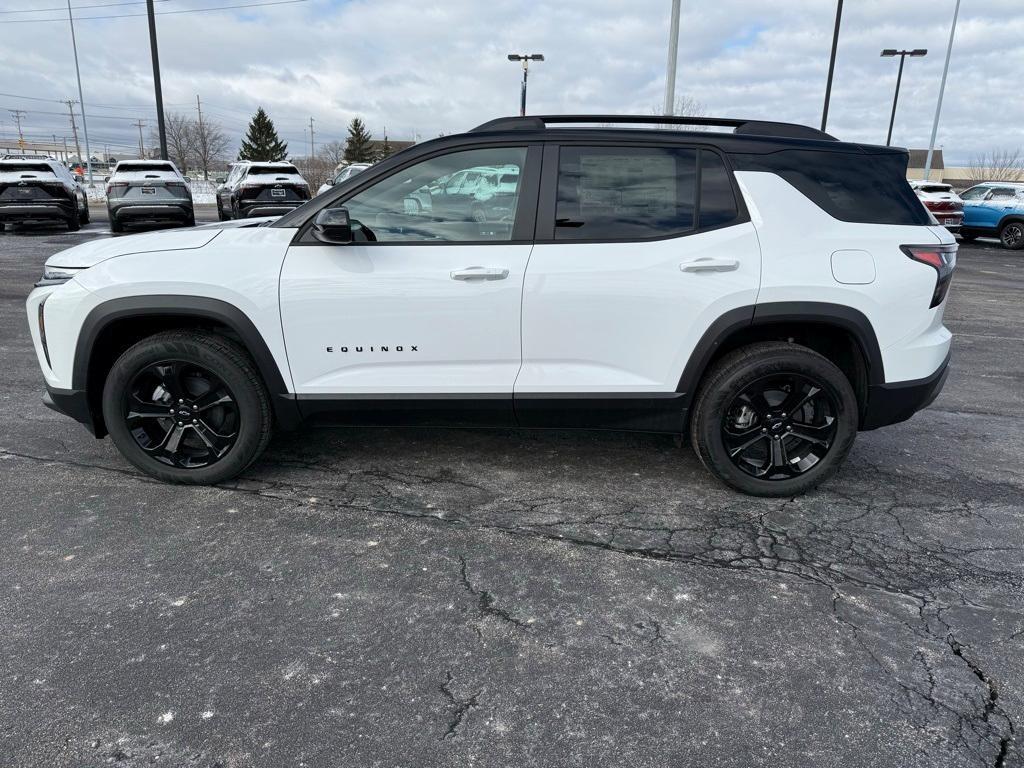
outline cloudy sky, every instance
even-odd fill
[[[269,6],[195,13],[174,12],[268,0],[156,0],[165,108],[194,114],[196,94],[202,98],[205,116],[219,121],[232,140],[239,138],[258,103],[266,108],[296,155],[308,144],[309,117],[313,116],[317,143],[342,138],[351,117],[362,116],[375,136],[424,139],[465,129],[496,116],[517,113],[521,71],[505,57],[510,51],[543,52],[547,60],[530,68],[530,112],[650,113],[662,105],[670,0],[309,0]],[[819,123],[835,9],[833,0],[684,0],[676,91],[699,100],[711,115]],[[893,140],[902,146],[927,147],[955,0],[846,0],[828,130],[844,140],[884,143],[898,60],[879,58],[881,48],[928,48],[927,58],[907,60]],[[990,149],[1024,147],[1024,4],[1019,0],[963,0],[938,139],[951,165]],[[144,120],[146,140],[155,121],[145,4],[126,0],[73,0],[92,150],[109,144],[113,153],[138,145],[137,119]],[[3,0],[0,13],[0,138],[17,134],[11,108],[26,111],[21,123],[28,139],[70,136],[67,108],[58,101],[77,97],[69,28],[59,0]]]

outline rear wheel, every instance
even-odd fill
[[[124,231],[124,225],[112,214],[110,214],[110,229],[112,233],[120,233]]]
[[[971,231],[966,231],[962,230],[958,233],[962,241],[968,242],[974,242],[977,238],[977,234]]]
[[[73,215],[66,220],[67,227],[68,231],[74,232],[79,230],[81,226],[80,218],[80,214],[76,211]]]
[[[833,475],[851,448],[856,435],[858,419],[857,399],[848,379],[832,362],[808,348],[786,343],[762,343],[745,347],[723,357],[707,374],[698,392],[691,420],[691,442],[701,461],[719,480],[744,493],[761,496],[790,496],[808,491]]]
[[[88,200],[83,194],[83,207],[80,213],[79,220],[80,224],[84,225],[90,223],[90,212]]]
[[[222,337],[202,332],[177,331],[157,334],[134,345],[116,361],[107,378],[102,399],[104,420],[114,443],[127,460],[147,474],[163,481],[190,484],[214,484],[238,475],[260,456],[270,439],[272,415],[269,397],[254,364],[242,348]]]
[[[190,212],[185,222],[185,227],[196,227],[196,222],[194,212]]]
[[[230,218],[225,214],[219,195],[217,201],[217,212],[219,221],[226,221]]]
[[[1017,250],[1024,249],[1024,222],[1018,221],[1011,221],[1003,225],[1000,230],[999,237],[1002,244],[1006,249]]]

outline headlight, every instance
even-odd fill
[[[35,284],[38,287],[65,283],[77,275],[82,270],[81,268],[55,267],[46,266],[41,280]]]

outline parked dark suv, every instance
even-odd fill
[[[174,222],[187,226],[195,226],[193,201],[187,181],[172,162],[161,160],[133,160],[119,162],[107,180],[107,204],[111,232],[122,232],[126,223],[161,223]]]
[[[217,191],[218,217],[222,220],[281,215],[288,212],[309,200],[311,196],[308,184],[293,164],[285,162],[251,162],[245,161],[234,164],[226,181]]]
[[[60,162],[50,159],[0,159],[0,231],[4,230],[6,224],[46,221],[64,221],[70,231],[75,231],[89,221],[89,211],[86,193],[68,169]]]

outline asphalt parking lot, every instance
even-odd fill
[[[175,488],[144,479],[105,442],[42,406],[40,378],[24,319],[23,300],[50,254],[107,230],[100,218],[77,234],[46,229],[0,237],[0,766],[604,766],[843,766],[947,768],[1024,765],[1024,425],[1024,255],[984,244],[962,247],[946,321],[956,335],[953,373],[937,403],[905,424],[860,436],[844,469],[821,490],[791,501],[740,497],[712,482],[691,452],[666,437],[594,433],[433,430],[317,430],[277,436],[265,457],[238,482],[215,488]]]

